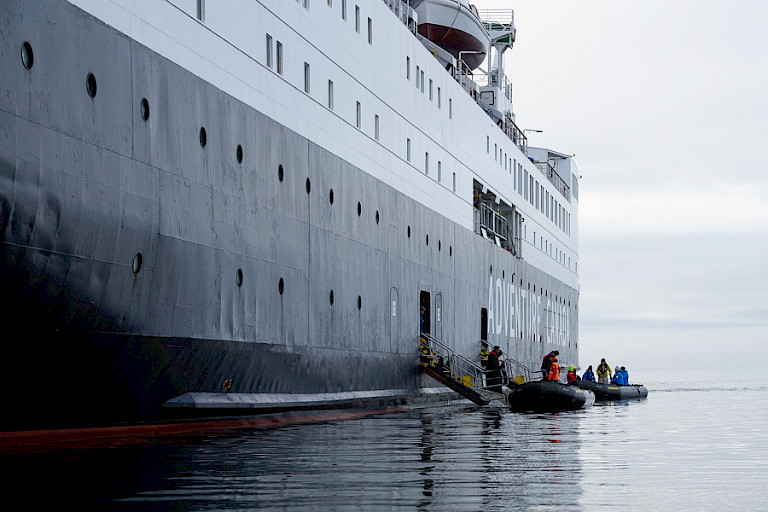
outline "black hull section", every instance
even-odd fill
[[[592,391],[595,395],[595,401],[609,401],[624,400],[645,398],[649,395],[647,389],[642,385],[634,385],[622,386],[610,384],[604,384],[588,381],[578,381],[578,387],[582,389]]]
[[[592,401],[590,394],[574,386],[569,386],[555,381],[533,381],[512,388],[508,398],[510,409],[517,412],[554,412],[580,409]]]

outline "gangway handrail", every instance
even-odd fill
[[[462,381],[464,385],[471,388],[487,391],[496,391],[499,386],[509,382],[510,376],[502,360],[499,370],[501,373],[501,382],[495,382],[491,385],[488,385],[489,375],[494,381],[498,380],[498,374],[491,374],[496,370],[486,370],[479,364],[457,353],[451,348],[436,339],[428,333],[423,332],[419,335],[427,341],[431,356],[448,358],[448,367],[450,372],[451,378],[458,381]],[[463,376],[471,376],[471,382],[463,381]],[[442,352],[445,356],[437,352]],[[436,352],[433,347],[438,349]]]

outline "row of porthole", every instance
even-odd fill
[[[132,269],[134,276],[138,275],[142,268],[143,264],[143,254],[140,252],[135,255],[132,265]],[[243,272],[241,268],[238,268],[236,272],[235,278],[237,286],[241,287],[243,283]],[[278,284],[278,291],[281,296],[284,292],[284,279],[280,277]],[[334,291],[331,289],[329,296],[329,301],[332,306],[334,302]],[[362,297],[358,295],[357,302],[358,309],[361,309],[362,305]]]
[[[143,257],[141,251],[134,256],[132,268],[134,275],[138,275],[142,267],[142,263]],[[243,283],[243,272],[240,267],[236,272],[236,283],[239,288]],[[278,292],[282,295],[284,291],[284,281],[281,277],[278,284]],[[329,297],[329,301],[331,305],[334,303],[334,293],[331,289]],[[565,304],[566,302],[565,298],[554,297],[556,301]],[[358,296],[358,309],[361,309],[362,301],[360,296]],[[536,284],[533,287],[534,294],[536,291]],[[548,291],[545,290],[545,296],[548,296]],[[569,308],[570,306],[570,301],[566,301]],[[519,283],[522,287],[522,278]],[[530,290],[530,283],[528,283],[528,287]],[[492,274],[492,265],[490,268]],[[503,276],[505,275],[505,271],[503,271]],[[512,277],[514,278],[514,273]]]
[[[26,69],[30,70],[34,63],[34,53],[30,43],[26,41],[22,44],[21,53],[22,63]],[[97,83],[94,73],[88,73],[86,80],[86,89],[89,96],[93,99],[97,93]],[[143,121],[148,122],[150,115],[150,106],[147,98],[142,98],[140,105],[140,115]],[[207,143],[207,133],[205,127],[201,127],[199,133],[199,141],[202,148],[206,147]],[[241,164],[243,160],[243,146],[238,144],[236,151],[236,159],[238,164]]]

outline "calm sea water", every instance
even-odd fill
[[[519,414],[500,409],[450,405],[344,421],[282,426],[268,429],[244,428],[210,433],[72,446],[64,445],[0,452],[0,503],[49,504],[116,510],[428,510],[440,511],[543,510],[658,510],[725,511],[768,510],[768,381],[697,382],[662,374],[632,375],[634,381],[644,380],[651,393],[647,400],[593,406],[585,410],[558,414]]]

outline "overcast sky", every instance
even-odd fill
[[[475,0],[479,9],[514,8],[518,40],[505,59],[519,127],[544,130],[541,134],[529,134],[530,144],[574,154],[580,173],[580,361],[583,368],[605,356],[610,364],[645,370],[682,368],[728,369],[760,367],[768,358],[768,113],[768,2],[747,0],[646,0],[634,2],[619,0]]]

